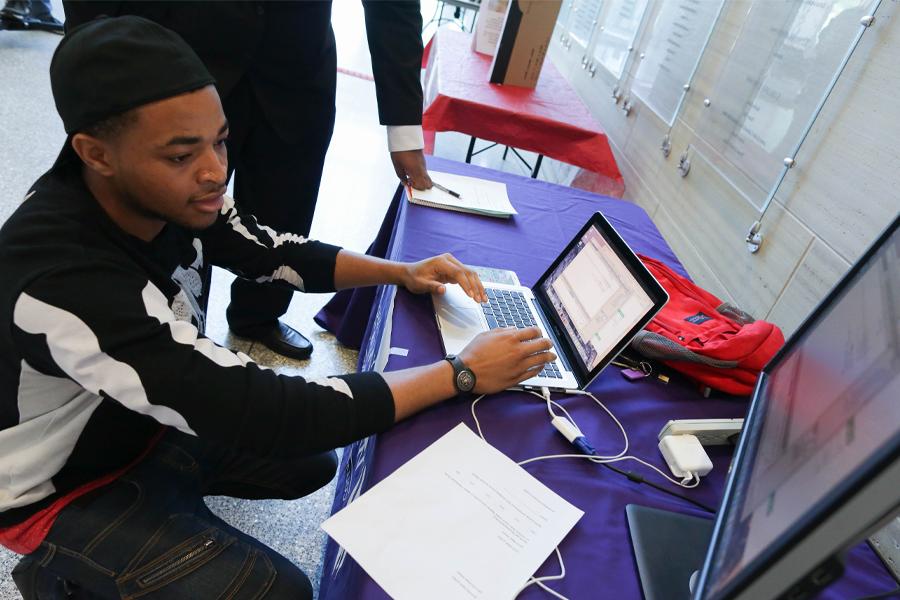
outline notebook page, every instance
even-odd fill
[[[505,183],[435,171],[429,171],[432,180],[460,194],[462,198],[457,198],[441,190],[434,188],[427,190],[413,190],[413,198],[421,201],[455,207],[475,212],[481,212],[486,214],[507,215],[518,214],[509,200]]]

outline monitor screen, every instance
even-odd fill
[[[654,306],[654,301],[647,293],[640,282],[595,225],[587,229],[560,261],[539,284],[540,290],[550,302],[586,370],[591,371],[617,346]]]
[[[893,233],[865,260],[831,298],[821,306],[766,370],[744,432],[743,449],[736,465],[707,566],[703,598],[718,597],[776,555],[777,550],[795,539],[802,527],[821,520],[837,490],[885,448],[896,447],[900,436],[900,239],[895,222]]]

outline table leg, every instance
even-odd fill
[[[542,162],[543,156],[544,155],[540,154],[538,156],[532,172],[531,177],[536,179]]]
[[[506,160],[509,149],[509,146],[505,146],[505,147],[502,159],[505,160]]]
[[[465,161],[465,162],[470,164],[473,153],[476,140],[476,137],[472,136],[470,142]]]

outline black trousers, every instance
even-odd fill
[[[335,64],[323,66],[323,77],[330,77],[330,97],[323,98],[317,92],[312,103],[295,107],[309,116],[307,130],[298,142],[288,142],[264,116],[247,78],[241,81],[223,102],[231,131],[228,142],[229,174],[234,173],[234,197],[239,208],[255,216],[260,223],[279,231],[308,236],[313,219],[325,157],[334,128],[335,114],[334,92],[336,83],[336,58]],[[294,292],[290,289],[237,278],[232,285],[231,301],[226,313],[229,326],[238,333],[272,325],[288,308]]]
[[[170,429],[146,458],[119,479],[81,497],[65,507],[37,551],[21,559],[12,576],[25,600],[75,598],[126,598],[159,599],[238,598],[295,599],[312,598],[312,587],[306,575],[294,564],[267,546],[224,522],[208,509],[202,498],[211,494],[253,499],[273,498],[290,499],[302,497],[329,483],[338,469],[334,451],[308,457],[282,461],[266,460],[234,450],[207,444],[196,438]]]

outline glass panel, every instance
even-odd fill
[[[569,32],[571,39],[586,48],[594,29],[596,20],[602,5],[602,0],[575,0],[569,25]]]
[[[560,8],[557,18],[557,25],[563,28],[566,28],[568,23],[568,19],[571,13],[572,6],[575,0],[564,0]]]
[[[661,5],[648,36],[648,42],[643,52],[645,56],[641,61],[631,87],[634,93],[662,119],[668,124],[672,124],[685,91],[683,87],[689,80],[699,60],[724,0],[666,0]]]
[[[711,93],[709,110],[704,112],[706,119],[697,126],[698,135],[723,156],[734,183],[746,178],[767,192],[775,182],[783,164],[801,138],[818,104],[826,93],[839,65],[860,30],[860,18],[866,14],[871,0],[812,0],[789,2],[755,0],[750,8],[739,35]]]
[[[636,34],[641,22],[647,6],[647,0],[608,0],[605,14],[598,33],[593,53],[593,58],[618,80],[621,76]]]

